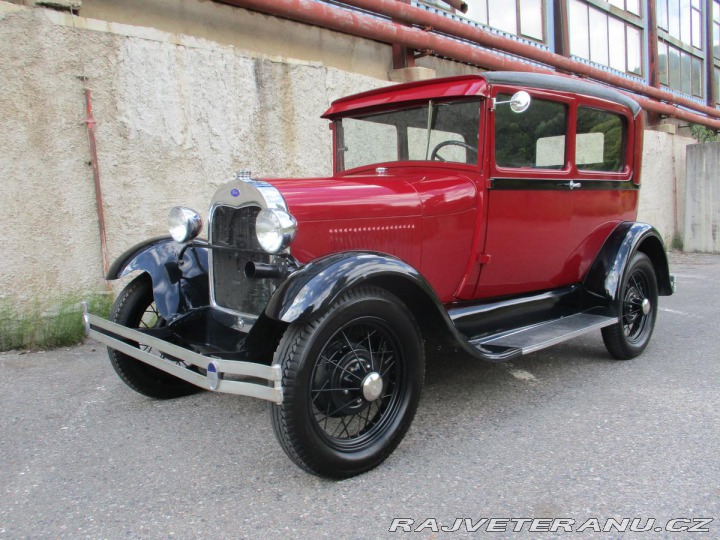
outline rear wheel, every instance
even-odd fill
[[[198,392],[200,388],[175,377],[109,347],[108,352],[112,366],[123,381],[132,389],[144,395],[155,398],[164,399],[179,397]],[[111,310],[109,319],[113,322],[132,328],[141,329],[158,328],[165,324],[154,303],[153,293],[151,280],[147,274],[142,274],[129,283],[118,296]],[[151,352],[150,347],[138,343],[139,348]]]
[[[619,322],[602,330],[603,340],[608,351],[614,358],[623,360],[634,358],[642,353],[648,344],[653,331],[657,312],[658,292],[657,281],[652,263],[645,253],[638,252],[632,258],[626,270],[620,291]]]
[[[288,456],[302,468],[317,475],[335,478],[350,477],[367,471],[383,462],[400,443],[410,426],[419,401],[424,373],[424,357],[422,339],[416,323],[406,306],[391,294],[381,289],[366,287],[347,292],[318,320],[305,324],[292,325],[285,334],[275,355],[275,362],[282,366],[284,397],[283,403],[270,406],[275,434]]]

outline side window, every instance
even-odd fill
[[[495,161],[499,167],[525,167],[545,169],[562,169],[566,161],[567,108],[565,104],[546,100],[534,99],[529,107],[524,113],[514,113],[509,106],[503,105],[498,106],[495,111]],[[497,101],[509,101],[512,96],[508,94],[498,94]]]
[[[610,112],[586,107],[579,107],[577,113],[576,163],[578,170],[616,172],[624,169],[624,151],[626,135],[625,121],[621,116]]]

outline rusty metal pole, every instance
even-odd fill
[[[97,151],[96,138],[95,132],[96,126],[92,106],[92,100],[91,91],[85,86],[84,91],[86,111],[86,118],[85,122],[86,126],[91,159],[90,163],[92,167],[94,182],[97,211],[100,239],[104,275],[106,275],[109,269],[109,259],[106,234],[101,181]],[[85,84],[85,77],[81,77],[81,78]]]
[[[651,0],[647,2],[648,16],[647,42],[649,62],[648,70],[649,78],[649,85],[654,88],[661,89],[659,67],[658,32],[657,19],[657,9],[655,0]],[[659,115],[655,113],[648,113],[648,126],[653,126],[659,123]]]
[[[704,44],[706,56],[705,60],[706,66],[706,102],[709,107],[715,108],[716,104],[715,97],[718,91],[715,87],[714,66],[713,33],[713,0],[706,0],[706,11],[705,9],[706,23],[705,42]]]
[[[394,42],[392,45],[392,51],[393,69],[402,69],[415,66],[415,60],[414,51]],[[396,0],[409,4],[411,0]]]

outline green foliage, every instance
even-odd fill
[[[113,299],[110,294],[95,293],[86,295],[75,294],[58,300],[50,304],[49,308],[44,308],[37,302],[29,308],[19,309],[12,307],[9,302],[0,300],[0,351],[15,349],[44,349],[64,346],[79,343],[84,337],[81,302],[87,301],[91,312],[103,316],[108,316]]]
[[[718,133],[704,126],[697,124],[691,124],[690,129],[692,137],[700,143],[710,142],[714,142],[720,140]]]
[[[682,237],[679,232],[676,231],[674,235],[673,236],[671,243],[671,249],[677,251],[683,251],[684,249],[684,241]]]

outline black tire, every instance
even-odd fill
[[[286,454],[299,466],[310,473],[329,478],[346,478],[366,472],[383,462],[400,443],[410,426],[419,402],[424,374],[424,352],[422,338],[416,322],[407,307],[394,296],[381,288],[363,287],[344,293],[321,318],[306,324],[291,325],[283,337],[275,354],[274,362],[282,366],[284,397],[283,404],[271,404],[271,415],[275,434]],[[381,383],[371,383],[379,375]]]
[[[648,256],[638,251],[632,258],[625,272],[619,292],[619,323],[602,329],[603,341],[608,351],[615,359],[626,360],[634,358],[641,354],[649,343],[655,325],[658,300],[658,287],[653,265]]]
[[[146,396],[159,399],[168,399],[184,396],[198,392],[200,388],[175,377],[109,347],[108,352],[112,366],[121,379],[132,389]],[[142,274],[129,283],[118,296],[111,310],[109,319],[113,322],[132,328],[148,328],[163,324],[163,320],[155,308],[151,280],[147,274]]]

